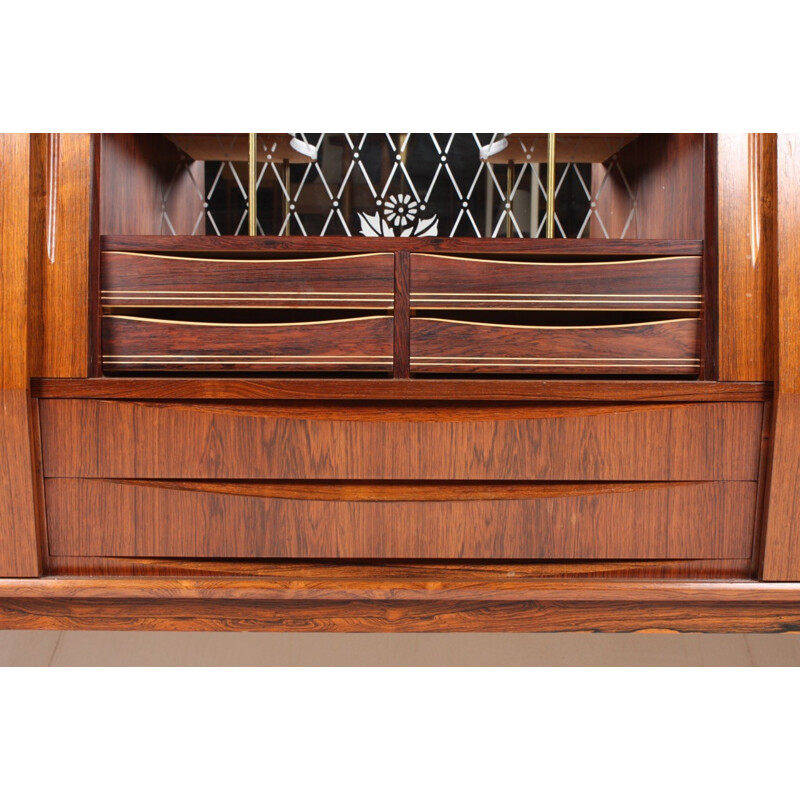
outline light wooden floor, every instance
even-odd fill
[[[389,634],[82,632],[0,631],[0,666],[800,666],[800,635],[680,634]]]

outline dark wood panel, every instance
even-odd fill
[[[592,165],[592,193],[603,226],[593,214],[590,224],[590,237],[622,237],[646,240],[651,238],[700,239],[704,238],[704,135],[699,133],[651,133],[641,135],[606,163]],[[633,199],[637,205],[629,223]]]
[[[106,371],[158,370],[303,371],[335,370],[392,371],[393,319],[387,316],[366,317],[315,322],[244,324],[185,322],[108,315],[103,317],[103,364]]]
[[[119,235],[129,234],[158,235],[205,233],[204,199],[197,188],[205,185],[205,165],[201,162],[190,162],[173,143],[161,134],[145,133],[102,133],[100,227],[102,234]]]
[[[244,560],[120,558],[53,556],[48,554],[44,567],[45,575],[54,576],[203,577],[271,577],[289,580],[327,580],[341,585],[343,580],[366,579],[386,583],[401,580],[437,582],[500,578],[509,576],[522,578],[643,579],[658,578],[662,579],[723,580],[753,578],[751,559],[685,559],[620,561],[616,560],[524,561],[515,560],[491,561],[466,560],[366,561],[321,560]]]
[[[422,253],[458,253],[462,255],[497,254],[546,255],[569,259],[579,256],[647,256],[702,255],[703,249],[702,236],[691,239],[636,239],[620,240],[590,239],[511,239],[420,237],[387,237],[379,239],[381,249],[387,251],[407,250]],[[101,238],[102,249],[150,253],[234,254],[293,253],[362,253],[375,251],[375,239],[367,237],[312,237],[174,236],[132,236],[108,235]]]
[[[684,484],[584,484],[579,487],[525,486],[478,487],[477,497],[462,487],[456,492],[444,490],[438,499],[427,499],[435,487],[426,487],[422,498],[414,491],[388,499],[352,495],[352,487],[341,487],[339,498],[326,486],[320,498],[315,487],[261,486],[211,483],[153,484],[98,480],[48,479],[46,485],[50,553],[57,555],[74,555],[207,558],[502,558],[570,559],[745,558],[751,553],[756,492],[755,481]]]
[[[346,307],[391,309],[393,305],[394,283],[394,258],[392,253],[379,253],[311,259],[273,260],[218,259],[164,256],[119,252],[103,252],[102,257],[102,301],[105,306],[311,308]]]
[[[583,402],[757,402],[772,397],[772,384],[675,380],[653,380],[487,379],[423,379],[396,381],[352,379],[252,378],[116,378],[84,380],[33,379],[32,394],[44,398],[259,400],[317,400],[472,401]]]
[[[699,371],[699,320],[691,319],[591,327],[545,327],[483,323],[416,317],[411,319],[411,372],[486,372],[503,373],[524,372],[557,373],[694,374]]]
[[[633,481],[650,480],[756,480],[758,469],[762,412],[761,403],[724,403],[681,406],[539,407],[390,406],[336,405],[272,408],[268,406],[237,407],[80,400],[40,400],[45,472],[50,477],[201,478],[226,479],[495,480]]]
[[[448,308],[474,309],[487,308],[569,310],[678,311],[699,312],[701,305],[701,276],[702,256],[685,256],[605,262],[518,262],[411,253],[411,308]]]
[[[29,194],[32,188],[36,194],[40,187],[31,187],[31,177],[37,174],[36,166],[32,172],[30,138],[28,134],[0,134],[0,576],[36,576],[40,572],[37,527],[31,411],[28,383],[30,375],[30,340],[40,332],[31,330],[29,321],[31,272],[36,267],[29,262]]]

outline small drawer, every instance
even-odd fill
[[[294,484],[50,479],[45,481],[50,554],[60,556],[171,558],[466,558],[495,559],[711,559],[748,558],[751,554],[757,486],[756,482],[717,482],[680,484],[432,485]]]
[[[419,317],[411,318],[410,364],[412,372],[457,373],[559,373],[696,374],[699,370],[699,319],[682,319],[615,325],[563,327],[501,324]]]
[[[700,256],[658,257],[619,261],[575,261],[563,262],[507,261],[421,254],[411,254],[411,309],[416,309],[585,311],[604,312],[684,312],[689,316],[700,312],[702,261]]]
[[[101,299],[104,307],[213,308],[341,308],[392,309],[394,294],[394,257],[390,252],[303,259],[229,259],[157,255],[104,251],[101,262]]]
[[[181,321],[108,315],[102,321],[104,371],[221,371],[392,371],[393,321],[388,315],[310,322],[239,324]]]

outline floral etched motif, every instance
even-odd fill
[[[383,209],[385,218],[381,218],[379,210],[372,215],[359,212],[358,216],[361,222],[361,234],[367,236],[403,237],[414,236],[438,236],[438,221],[436,215],[426,219],[420,219],[414,224],[419,212],[425,208],[408,194],[387,197],[383,205]]]

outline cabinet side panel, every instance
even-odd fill
[[[30,266],[28,255],[30,173],[30,138],[28,134],[0,134],[0,576],[35,576],[39,574],[31,430],[31,403],[29,391],[29,344]]]

